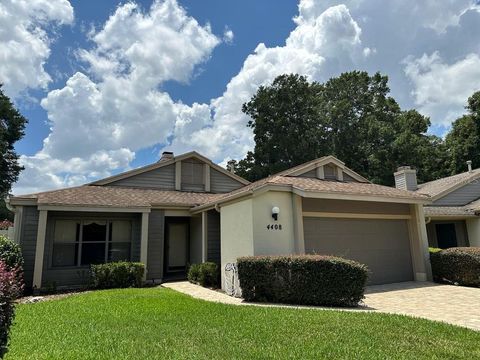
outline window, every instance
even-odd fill
[[[57,220],[55,223],[52,262],[52,267],[79,266],[86,266],[92,264],[96,264],[113,261],[130,260],[131,252],[131,240],[132,228],[131,221],[123,220]]]

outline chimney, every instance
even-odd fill
[[[411,168],[410,166],[402,166],[397,169],[397,172],[394,173],[395,181],[395,186],[399,189],[413,191],[417,190],[417,181],[416,170]]]
[[[170,160],[174,158],[174,153],[169,151],[164,151],[162,154],[161,158],[160,158],[159,162]]]
[[[473,161],[469,160],[466,162],[468,167],[468,172],[471,173],[472,171],[472,162]]]

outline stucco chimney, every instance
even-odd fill
[[[396,188],[405,190],[414,191],[418,189],[417,183],[417,179],[416,170],[411,168],[410,166],[402,166],[397,169],[397,172],[394,173],[395,180],[395,184]]]
[[[170,160],[174,158],[174,154],[173,152],[165,151],[162,154],[162,155],[159,161],[162,162],[160,161],[165,161]]]
[[[472,162],[473,161],[469,160],[466,162],[468,167],[468,172],[472,172]]]

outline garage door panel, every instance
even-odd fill
[[[371,284],[377,284],[413,280],[413,275],[407,222],[403,220],[353,219],[312,218],[304,217],[305,249],[307,253],[333,255],[355,260],[368,266],[371,272],[369,282]]]

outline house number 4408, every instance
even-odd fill
[[[267,227],[268,230],[282,230],[282,225],[280,224],[268,224]]]

